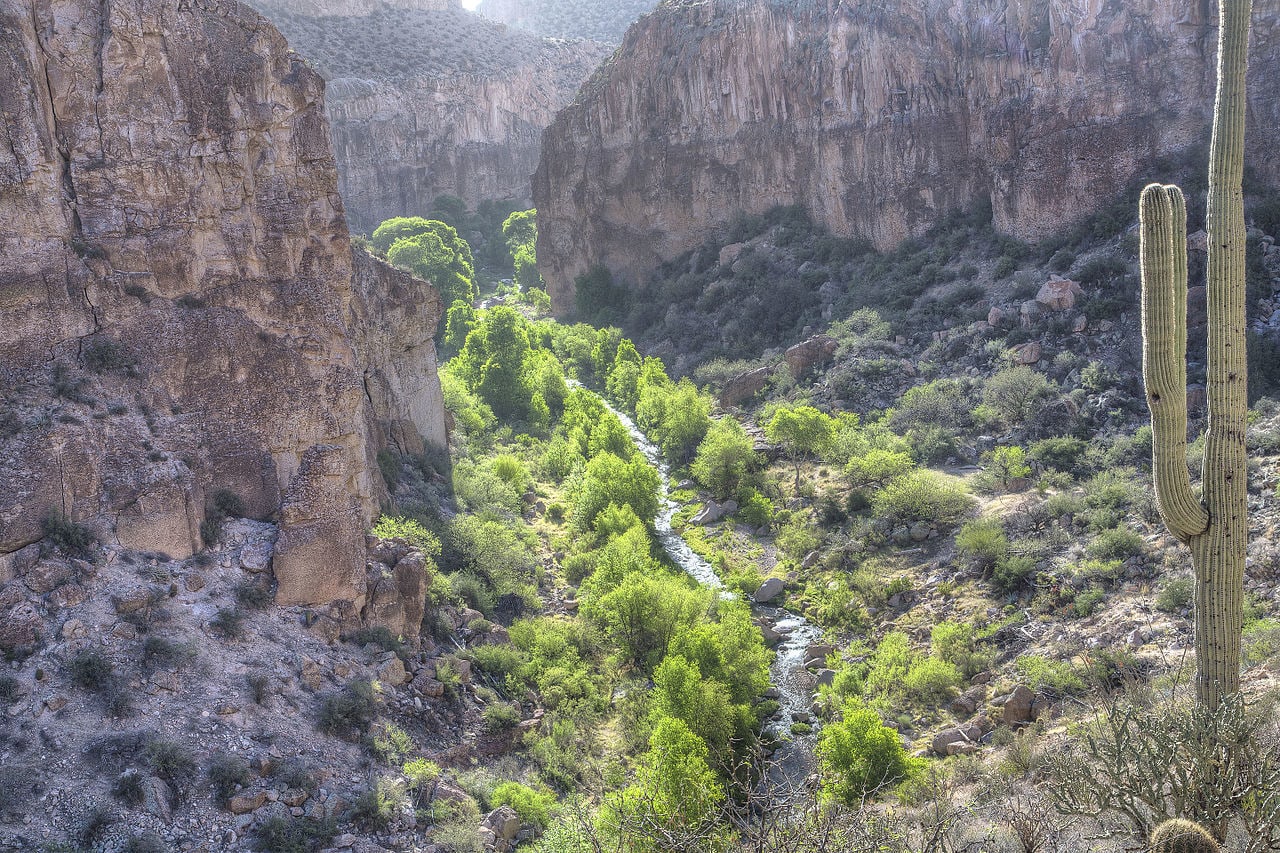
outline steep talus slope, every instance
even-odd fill
[[[476,10],[479,14],[544,36],[586,38],[613,44],[620,42],[631,23],[654,8],[657,0],[482,0]]]
[[[542,39],[507,27],[438,0],[431,2],[317,4],[303,0],[262,0],[254,4],[280,27],[294,48],[313,64],[329,82],[326,99],[343,198],[353,228],[368,233],[386,217],[427,212],[437,194],[456,195],[473,206],[486,199],[528,200],[542,132],[609,50],[593,42]]]
[[[234,1],[211,0],[182,4],[145,0],[99,4],[81,0],[0,3],[0,107],[7,120],[0,152],[0,361],[0,556],[42,539],[42,525],[55,513],[94,523],[100,537],[182,558],[199,548],[206,505],[219,495],[254,518],[278,518],[281,529],[274,562],[281,603],[318,603],[345,599],[359,606],[365,583],[365,530],[385,490],[373,457],[394,436],[402,446],[445,437],[431,338],[439,317],[438,299],[428,285],[363,259],[354,265],[323,109],[323,81],[300,61],[268,22]],[[359,328],[374,316],[382,327]]]
[[[601,69],[547,131],[533,192],[540,223],[539,262],[558,312],[571,307],[573,278],[599,262],[634,282],[661,261],[687,250],[742,211],[756,214],[776,205],[798,204],[837,234],[864,236],[883,249],[921,232],[947,211],[990,198],[997,228],[1028,240],[1042,236],[1106,204],[1156,157],[1206,141],[1213,94],[1214,21],[1207,4],[1099,3],[1094,0],[984,0],[962,4],[937,0],[893,0],[886,4],[851,4],[826,0],[786,4],[764,0],[688,0],[667,3],[632,27],[616,59]],[[1273,149],[1280,112],[1274,81],[1280,77],[1276,0],[1255,3],[1250,107],[1252,162],[1265,180],[1280,177]]]

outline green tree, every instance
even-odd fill
[[[1031,415],[1040,401],[1053,393],[1053,386],[1043,375],[1026,366],[1020,365],[1000,372],[990,377],[983,388],[983,398],[985,403],[993,408],[1007,424],[1016,425],[1024,423]]]
[[[629,505],[638,517],[650,521],[655,517],[658,509],[658,472],[639,454],[629,461],[625,461],[611,453],[601,452],[587,463],[575,505],[575,522],[580,529],[593,529],[596,516],[610,504]]]
[[[391,246],[400,239],[415,237],[430,231],[429,220],[418,216],[413,217],[396,217],[383,221],[375,230],[369,242],[380,256],[386,257]]]
[[[502,224],[502,231],[507,247],[513,257],[521,247],[531,247],[535,245],[537,236],[536,209],[512,212]]]
[[[710,401],[686,378],[677,385],[672,385],[669,380],[663,383],[645,381],[642,374],[641,388],[636,408],[637,425],[660,446],[667,458],[677,464],[686,462],[704,438],[711,426]],[[646,359],[646,373],[650,362],[657,359]]]
[[[801,404],[780,406],[766,425],[766,436],[770,441],[780,445],[791,460],[795,469],[795,489],[800,490],[800,462],[802,458],[818,455],[832,440],[835,430],[835,422],[831,417],[811,406]]]
[[[824,793],[847,805],[859,806],[865,797],[874,795],[908,778],[924,763],[907,755],[898,732],[884,725],[876,712],[862,706],[854,699],[845,704],[840,721],[828,723],[821,732],[816,750],[822,770]]]
[[[654,672],[653,711],[655,719],[660,720],[664,717],[674,717],[684,722],[693,733],[703,740],[717,764],[726,763],[730,752],[730,741],[734,733],[734,712],[731,706],[729,693],[724,684],[712,678],[706,678],[697,666],[678,654],[671,654],[664,659]]]
[[[617,321],[624,317],[629,305],[629,294],[626,289],[615,283],[611,271],[604,266],[597,266],[575,279],[575,306],[579,317],[586,321],[601,325]]]
[[[650,737],[649,750],[641,760],[635,784],[620,793],[608,797],[600,813],[599,822],[602,835],[616,840],[617,848],[639,853],[669,849],[686,849],[676,839],[686,839],[698,845],[687,847],[715,853],[725,847],[724,828],[718,820],[725,794],[708,762],[708,747],[679,719],[667,716],[658,723]]]
[[[455,354],[460,352],[476,322],[476,311],[470,303],[457,298],[450,306],[447,313],[445,335],[443,341],[443,346],[446,352]]]
[[[683,578],[664,573],[645,573],[634,572],[625,576],[617,586],[606,593],[584,600],[582,613],[604,628],[605,632],[618,647],[625,661],[633,663],[649,673],[665,658],[673,639],[683,630],[697,624],[707,611],[713,594],[707,589],[693,587]]]
[[[724,418],[712,423],[698,448],[690,470],[697,480],[722,498],[736,493],[745,477],[758,461],[753,442],[734,418]]]
[[[461,375],[468,384],[493,410],[500,417],[524,417],[529,415],[532,391],[525,380],[525,363],[531,352],[528,338],[527,321],[509,306],[498,306],[485,312],[469,335],[456,361]]]
[[[403,233],[387,248],[386,255],[389,262],[431,282],[438,290],[444,303],[451,305],[456,299],[471,302],[475,300],[474,276],[474,261],[469,245],[459,236],[454,228],[437,220],[416,220],[412,227],[420,229],[415,234],[409,226],[397,226],[393,233]],[[375,240],[383,227],[375,231]]]

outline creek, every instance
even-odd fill
[[[774,782],[795,786],[800,785],[815,768],[813,752],[816,736],[812,733],[793,735],[790,730],[794,722],[812,722],[810,712],[817,681],[805,666],[806,651],[810,646],[821,642],[822,631],[803,617],[780,608],[757,603],[747,598],[758,624],[769,625],[782,638],[774,648],[775,658],[771,668],[771,680],[780,708],[779,717],[767,725],[768,731],[784,742],[770,759],[770,775]],[[659,473],[659,510],[654,522],[658,541],[669,558],[696,581],[727,596],[735,596],[724,585],[714,568],[692,549],[673,526],[672,521],[681,506],[669,496],[670,468],[659,450],[626,414],[616,409],[602,397],[598,397],[605,406],[620,419],[645,457]]]

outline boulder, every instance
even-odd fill
[[[1006,725],[1015,726],[1022,725],[1032,722],[1038,715],[1036,708],[1037,696],[1030,688],[1024,685],[1019,685],[1002,702],[1003,707],[1002,720]]]
[[[720,402],[722,406],[727,408],[739,405],[749,400],[766,387],[774,368],[766,366],[743,373],[727,381],[720,395]]]
[[[1040,343],[1035,341],[1029,341],[1014,348],[1011,353],[1014,363],[1020,365],[1031,365],[1037,363],[1040,359],[1042,355],[1042,347]]]
[[[1084,294],[1079,283],[1058,276],[1054,276],[1041,287],[1034,300],[1046,311],[1068,311],[1074,307],[1078,298]]]
[[[780,596],[784,590],[784,582],[779,578],[773,577],[765,580],[757,589],[753,596],[754,600],[760,604],[765,604],[771,602]]]
[[[692,519],[692,524],[703,525],[715,523],[737,511],[739,507],[736,501],[728,500],[722,504],[710,499],[704,506]]]
[[[65,561],[53,559],[45,559],[39,561],[27,571],[23,579],[25,584],[32,593],[42,595],[50,592],[70,580],[72,576],[71,568]]]
[[[250,793],[245,793],[233,796],[228,800],[227,807],[230,812],[237,815],[246,814],[257,810],[265,805],[268,799],[266,791],[257,791]]]
[[[1005,319],[1005,312],[998,307],[992,306],[988,313],[986,321],[988,325],[993,328],[998,328]]]
[[[747,245],[745,242],[728,244],[720,249],[718,261],[720,266],[727,267],[731,265],[739,256],[743,252]]]
[[[834,355],[838,347],[838,341],[827,335],[821,333],[787,349],[784,354],[784,359],[793,378],[798,379],[816,367],[829,361]]]
[[[519,816],[511,806],[503,805],[489,813],[483,820],[481,827],[490,830],[495,837],[508,841],[514,839],[519,832],[521,823]]]
[[[931,748],[934,753],[941,756],[947,756],[959,754],[976,750],[978,741],[982,736],[981,730],[975,725],[969,725],[945,729],[935,735],[931,743]]]

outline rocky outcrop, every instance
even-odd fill
[[[483,0],[475,10],[486,17],[545,36],[568,38],[574,37],[591,39],[612,44],[619,43],[631,23],[654,8],[657,0]]]
[[[342,194],[352,228],[368,234],[386,217],[425,213],[439,194],[457,195],[473,207],[487,198],[527,203],[531,195],[530,178],[537,165],[542,131],[609,51],[600,43],[544,39],[500,25],[444,1],[406,0],[388,4],[351,0],[260,0],[253,4],[280,26],[294,48],[311,62],[329,82],[326,101]]]
[[[1216,24],[1210,4],[1099,3],[1094,0],[982,0],[961,4],[932,0],[783,4],[762,0],[667,2],[631,27],[616,58],[599,71],[546,132],[533,195],[539,214],[539,266],[557,312],[571,311],[573,278],[601,263],[619,279],[643,285],[656,265],[694,247],[739,215],[797,203],[836,234],[866,237],[883,249],[921,232],[946,212],[990,200],[996,228],[1029,240],[1044,236],[1097,210],[1131,181],[1150,176],[1153,160],[1207,142],[1213,95]],[[1274,151],[1280,126],[1280,30],[1277,0],[1259,0],[1254,4],[1249,105],[1251,164],[1265,180],[1280,179]]]
[[[324,85],[262,17],[229,0],[22,3],[0,0],[0,109],[5,115],[8,144],[0,149],[0,335],[0,380],[5,428],[0,431],[0,555],[41,540],[45,521],[58,514],[93,525],[99,537],[183,558],[201,545],[200,524],[214,495],[232,495],[245,515],[280,523],[273,561],[281,603],[359,602],[365,588],[365,531],[385,490],[373,457],[389,443],[413,450],[419,437],[440,442],[444,427],[430,339],[440,315],[432,288],[365,259],[353,260],[323,108]]]

